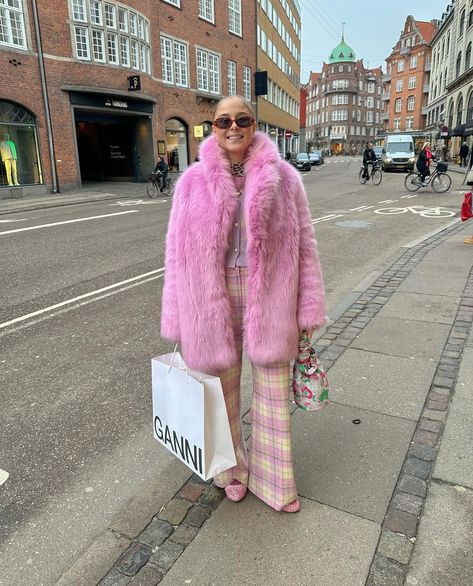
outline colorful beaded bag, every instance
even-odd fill
[[[292,387],[295,403],[301,408],[308,411],[315,411],[323,409],[329,402],[329,384],[326,372],[319,363],[315,350],[311,345],[307,333],[303,331],[299,343],[299,353],[294,362]]]

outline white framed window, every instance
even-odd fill
[[[138,70],[139,68],[139,46],[138,41],[137,41],[133,39],[132,38],[130,46],[131,50],[131,67],[134,69]]]
[[[416,76],[410,76],[408,82],[408,89],[414,89],[416,86]]]
[[[102,25],[102,15],[101,4],[100,0],[90,0],[89,5],[89,18],[91,23],[98,25]]]
[[[412,130],[413,128],[413,117],[407,117],[406,120],[405,129],[408,130]]]
[[[368,93],[375,93],[375,83],[371,82],[370,81],[367,85],[367,89]]]
[[[403,99],[399,98],[395,100],[395,112],[397,113],[402,111],[402,100]]]
[[[220,93],[220,58],[217,54],[201,49],[197,49],[197,82],[198,90],[204,91],[217,94]]]
[[[72,20],[77,20],[73,28],[76,55],[78,59],[85,59],[117,66],[128,67],[151,74],[149,38],[149,23],[143,16],[112,1],[104,2],[100,0],[71,0],[71,10]],[[140,42],[131,39],[129,35],[140,36]],[[17,2],[21,0],[0,0],[0,7],[3,2]]]
[[[118,16],[119,30],[123,32],[128,32],[128,12],[123,8],[118,7]]]
[[[180,0],[163,0],[166,2],[180,8]]]
[[[403,90],[403,79],[398,79],[396,82],[396,92],[402,92]]]
[[[399,60],[397,64],[397,71],[400,72],[404,71],[404,60]]]
[[[243,66],[243,97],[247,100],[251,101],[251,68],[247,66]]]
[[[76,21],[85,22],[87,21],[86,14],[85,0],[72,0],[72,7],[73,19]],[[3,0],[0,4],[5,3]]]
[[[116,27],[116,9],[115,5],[107,3],[105,5],[105,22],[107,27],[115,29]]]
[[[228,0],[229,20],[229,31],[242,37],[242,29],[241,6],[241,0]]]
[[[366,122],[369,123],[373,123],[373,112],[371,111],[367,111],[366,114]]]
[[[198,5],[198,13],[199,17],[210,22],[214,23],[215,21],[214,0],[199,0]]]
[[[136,13],[130,11],[129,16],[129,21],[130,33],[135,36],[137,36],[138,32],[137,18],[138,18]]]
[[[237,93],[236,88],[236,62],[228,60],[227,65],[227,71],[228,91],[228,95],[234,95]]]
[[[128,37],[124,36],[120,36],[120,57],[121,65],[125,67],[130,67],[130,42]]]
[[[76,54],[79,59],[84,59],[89,60],[90,58],[89,44],[88,27],[75,26],[75,36]]]
[[[23,5],[21,0],[0,0],[0,45],[5,45],[17,48],[27,48],[24,22]]]
[[[117,39],[117,34],[113,33],[107,33],[107,54],[109,63],[115,64],[119,64],[118,54]]]
[[[104,34],[103,30],[92,29],[91,33],[92,35],[92,41],[93,57],[95,61],[103,62],[105,61],[104,40]]]
[[[412,55],[410,59],[410,69],[413,69],[417,67],[417,55]]]
[[[415,107],[415,97],[414,95],[410,95],[407,100],[407,110],[409,111],[413,111]]]
[[[395,118],[394,121],[394,130],[400,130],[400,118]]]
[[[165,83],[174,84],[181,87],[188,87],[188,51],[187,44],[165,36],[161,36],[161,51],[162,73],[162,78]]]

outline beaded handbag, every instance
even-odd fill
[[[317,411],[322,409],[329,404],[329,384],[326,372],[320,364],[317,357],[315,350],[311,345],[307,333],[303,331],[299,343],[299,353],[294,362],[292,387],[295,402],[301,409],[309,411]]]

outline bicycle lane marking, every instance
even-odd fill
[[[9,230],[0,232],[0,236],[8,234],[16,233],[51,227],[68,224],[100,219],[127,214],[136,213],[140,210],[129,210],[127,211],[100,215],[69,220],[27,227]]]
[[[131,200],[117,201],[119,202],[108,204],[111,206],[122,206],[120,207],[139,205],[152,205],[157,204],[166,203],[167,199],[156,200],[152,201],[145,201],[141,199],[137,200]]]
[[[380,208],[374,211],[374,213],[385,215],[396,215],[408,212],[427,218],[439,218],[454,217],[457,213],[440,206],[430,207],[418,205],[418,206],[397,207],[385,208]]]
[[[343,214],[329,214],[329,215],[321,217],[322,218],[316,218],[312,220],[312,224],[314,224],[330,220],[343,216]]]
[[[9,473],[2,469],[0,469],[0,486],[4,484],[7,480],[9,477]]]

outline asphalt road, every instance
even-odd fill
[[[160,301],[164,262],[164,243],[170,200],[149,201],[144,193],[143,200],[108,201],[5,215],[0,216],[0,447],[0,484],[8,472],[9,476],[0,486],[0,585],[52,585],[118,516],[126,514],[128,503],[152,498],[159,486],[160,497],[174,494],[187,476],[187,471],[152,439],[149,360],[171,348],[159,336]],[[436,194],[426,187],[412,197],[403,187],[404,174],[385,174],[381,186],[358,184],[359,159],[333,158],[303,175],[324,269],[329,310],[335,311],[360,283],[397,258],[403,246],[456,220],[462,199],[461,176],[451,173],[454,183],[448,194]]]

